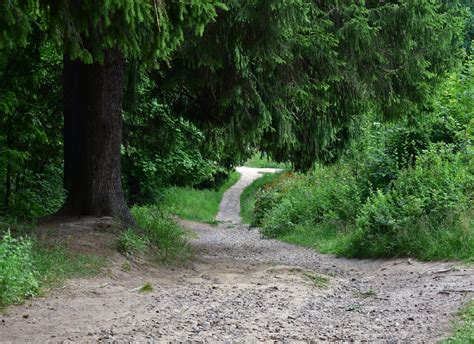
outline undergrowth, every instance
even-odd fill
[[[453,335],[449,338],[442,342],[442,344],[470,344],[474,343],[474,300],[471,301],[464,310],[461,311],[460,316],[460,321],[456,326]]]
[[[47,289],[58,285],[68,278],[91,276],[99,272],[105,263],[105,259],[92,255],[73,253],[58,245],[52,245],[46,246],[42,243],[29,236],[20,236],[14,237],[7,229],[0,238],[0,309],[12,304],[22,303],[25,299],[39,295]]]
[[[177,263],[187,261],[192,255],[192,250],[188,242],[189,233],[184,230],[177,222],[175,218],[166,211],[156,206],[144,206],[142,207],[134,207],[131,211],[137,223],[137,228],[132,230],[128,229],[120,238],[123,247],[128,247],[128,253],[142,253],[147,250],[150,244],[154,246],[153,253],[159,261],[167,263]]]
[[[118,251],[124,254],[132,256],[141,254],[146,252],[148,248],[149,243],[149,239],[145,236],[141,235],[131,228],[128,228],[122,232],[118,238],[116,243]]]
[[[285,174],[258,191],[253,214],[253,223],[260,227],[263,235],[313,248],[321,252],[350,257],[393,257],[406,256],[426,260],[436,260],[457,259],[471,262],[474,256],[474,234],[472,201],[473,189],[473,179],[469,164],[465,163],[463,154],[454,152],[450,145],[434,144],[417,157],[416,163],[400,170],[396,178],[390,182],[387,188],[371,192],[368,197],[364,196],[367,188],[354,170],[354,165],[340,163],[331,167],[318,167],[309,175]]]
[[[261,177],[252,182],[243,192],[240,197],[240,215],[243,223],[247,224],[251,224],[252,221],[253,211],[255,207],[256,193],[264,187],[270,184],[278,179],[281,173],[266,173]]]

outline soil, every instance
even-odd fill
[[[409,259],[381,260],[351,260],[320,254],[312,250],[273,240],[262,239],[258,231],[239,224],[238,197],[243,188],[260,173],[252,168],[240,169],[243,178],[224,195],[219,219],[228,221],[215,226],[181,220],[182,225],[195,233],[192,240],[196,258],[182,266],[166,266],[154,264],[147,260],[131,261],[115,252],[113,247],[114,227],[109,218],[93,218],[69,220],[43,230],[50,240],[63,240],[74,250],[106,255],[111,261],[104,273],[94,278],[69,280],[63,287],[52,290],[48,295],[8,309],[0,318],[0,342],[162,342],[177,341],[226,342],[326,342],[433,343],[448,336],[458,310],[472,297],[474,290],[474,268],[455,262],[424,263]],[[146,283],[150,283],[154,290],[144,293],[139,290]]]

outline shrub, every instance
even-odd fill
[[[163,209],[154,206],[152,207],[136,207],[132,208],[132,214],[137,222],[138,226],[143,230],[150,242],[158,246],[156,254],[159,260],[167,262],[187,260],[190,256],[191,250],[187,240],[187,233],[181,228],[173,217]]]
[[[473,178],[460,161],[459,155],[453,153],[451,148],[445,145],[434,145],[419,157],[415,166],[402,171],[388,192],[377,191],[362,208],[357,220],[357,235],[351,249],[354,256],[380,256],[413,255],[428,259],[441,257],[462,258],[474,254],[474,242],[472,230],[465,222],[471,207],[473,184]]]
[[[35,270],[33,265],[32,250],[32,242],[27,239],[16,239],[12,237],[9,231],[3,235],[0,241],[0,308],[12,303],[21,303],[27,297],[33,296],[37,294],[39,288]]]
[[[286,173],[267,183],[263,186],[256,192],[256,196],[253,213],[251,224],[253,226],[260,226],[266,213],[268,212],[279,203],[287,187],[285,181],[285,180],[296,177],[292,174]]]
[[[277,187],[271,189],[270,195],[264,194],[268,208],[263,216],[261,232],[266,236],[271,237],[281,236],[290,232],[298,225],[307,223],[312,224],[326,223],[338,229],[343,230],[353,222],[361,203],[360,198],[360,193],[351,169],[346,166],[341,165],[334,168],[317,167],[313,174],[306,176],[296,176],[284,179]],[[271,193],[277,193],[273,197]]]
[[[117,247],[119,251],[127,255],[137,255],[145,252],[147,249],[150,240],[146,237],[138,234],[132,229],[129,228],[122,232],[117,241]]]

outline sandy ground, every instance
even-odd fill
[[[197,233],[192,243],[196,251],[195,259],[184,266],[159,266],[146,261],[131,262],[114,252],[111,242],[113,237],[103,219],[88,219],[64,224],[55,232],[77,250],[96,251],[111,256],[111,266],[100,276],[89,279],[69,280],[63,287],[52,291],[48,295],[11,308],[0,317],[0,342],[184,342],[309,342],[432,343],[449,335],[456,311],[472,297],[474,289],[474,269],[454,262],[438,263],[423,263],[410,259],[387,260],[351,260],[337,258],[278,241],[261,239],[258,232],[239,224],[235,212],[239,205],[228,198],[237,196],[252,177],[244,169],[242,180],[225,194],[220,214],[227,222],[215,227],[183,220],[182,225]],[[153,285],[153,291],[142,294],[139,290],[145,282]],[[88,238],[94,234],[94,245]]]

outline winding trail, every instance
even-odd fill
[[[235,168],[240,174],[241,176],[237,183],[232,186],[224,193],[216,219],[217,220],[223,222],[227,222],[236,224],[240,224],[241,220],[240,215],[240,196],[246,187],[250,185],[255,180],[261,177],[265,173],[275,173],[282,170],[273,168],[260,168],[240,167]]]
[[[263,240],[257,231],[238,223],[238,197],[245,186],[257,177],[258,170],[240,168],[241,180],[224,195],[218,219],[228,221],[216,227],[182,220],[182,225],[197,234],[192,244],[196,250],[196,258],[185,266],[168,267],[132,262],[131,270],[125,267],[126,259],[115,254],[113,267],[103,276],[91,279],[70,280],[62,289],[55,289],[48,297],[34,300],[22,306],[12,308],[8,314],[0,316],[0,338],[2,342],[113,342],[165,342],[170,341],[237,342],[309,342],[432,343],[447,336],[451,329],[451,321],[459,308],[471,298],[474,285],[474,269],[454,262],[436,263],[424,263],[407,259],[385,260],[352,260],[338,258],[274,240]],[[138,288],[146,282],[152,283],[154,290],[149,293],[140,293]],[[103,243],[107,243],[107,234],[95,230],[97,242],[103,234]],[[87,230],[70,239],[77,244]]]

